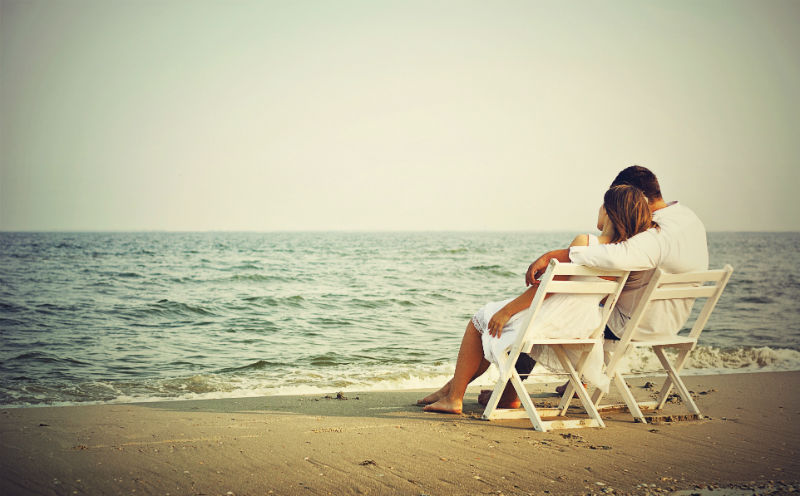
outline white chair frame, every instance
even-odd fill
[[[500,356],[498,364],[499,377],[482,416],[485,420],[529,417],[535,431],[547,431],[552,429],[605,426],[585,388],[581,386],[580,378],[592,347],[602,346],[603,332],[611,312],[626,282],[629,272],[620,270],[599,269],[568,263],[560,263],[554,259],[549,264],[530,307],[532,311],[507,355]],[[556,409],[535,407],[514,365],[521,352],[529,353],[534,346],[548,346],[552,348],[569,378],[570,384],[576,386],[577,394],[590,418],[565,419],[567,407]],[[534,336],[532,326],[546,296],[555,293],[580,294],[599,294],[607,296],[602,312],[602,323],[586,338],[544,338]],[[496,407],[509,380],[517,392],[524,409],[504,409]],[[556,280],[556,276],[600,276],[614,278],[614,280],[580,281],[570,280]],[[565,352],[566,347],[578,348],[583,352],[574,364]],[[543,416],[557,416],[557,420],[543,420]]]
[[[669,274],[660,269],[656,269],[652,277],[623,332],[621,339],[614,345],[613,351],[606,351],[606,374],[612,381],[622,396],[625,405],[611,405],[599,406],[604,394],[601,390],[594,390],[591,401],[596,410],[602,411],[626,408],[637,422],[647,423],[642,410],[662,410],[674,386],[689,411],[699,417],[703,417],[679,374],[686,362],[731,276],[734,267],[726,265],[721,269],[679,274]],[[633,340],[633,336],[650,305],[654,301],[676,298],[706,298],[706,302],[700,311],[688,335],[676,335],[670,338],[662,338],[655,340]],[[652,347],[667,376],[656,401],[637,402],[618,368],[622,359],[638,347]],[[570,382],[558,408],[568,407],[575,387]],[[664,352],[668,347],[678,351],[675,361],[671,364]]]

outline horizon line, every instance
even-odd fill
[[[46,229],[39,230],[35,229],[8,230],[0,228],[0,234],[10,234],[19,233],[32,234],[39,233],[43,234],[54,233],[68,234],[115,233],[163,233],[167,234],[194,233],[250,233],[257,234],[280,233],[395,233],[541,233],[572,233],[582,231],[577,229],[487,229],[483,230],[477,229],[400,229],[396,230],[344,229],[318,229],[296,230],[283,229],[269,230],[247,229],[208,229],[204,230],[180,229],[173,230],[165,229]],[[720,230],[707,230],[706,233],[800,233],[798,229],[750,230],[718,229]]]

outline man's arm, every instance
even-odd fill
[[[551,259],[556,259],[560,262],[565,263],[570,263],[570,248],[564,248],[548,252],[541,256],[529,266],[525,279],[527,287],[533,285],[541,276],[546,270]]]
[[[662,250],[655,231],[652,229],[636,235],[620,243],[589,246],[576,246],[570,248],[568,259],[573,263],[595,267],[634,271],[651,269],[656,267],[662,255]]]
[[[661,257],[661,247],[656,237],[655,230],[651,229],[634,236],[623,242],[614,244],[604,244],[589,246],[573,246],[569,248],[550,251],[541,256],[529,266],[526,276],[526,285],[530,286],[542,276],[550,261],[554,258],[563,263],[573,263],[602,268],[624,270],[648,270],[656,267]]]

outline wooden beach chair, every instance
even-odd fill
[[[607,341],[606,358],[606,374],[612,381],[622,396],[624,404],[599,406],[604,394],[600,389],[593,392],[592,403],[596,410],[605,411],[620,409],[627,409],[637,422],[647,423],[641,410],[661,410],[674,386],[689,411],[698,418],[703,417],[679,374],[695,345],[725,287],[731,276],[733,269],[729,264],[721,269],[679,274],[669,274],[657,268],[625,327],[620,342]],[[672,337],[638,341],[631,339],[652,302],[675,298],[705,299],[705,303],[696,318],[688,335],[676,335]],[[636,401],[618,368],[620,363],[625,356],[640,347],[651,347],[658,359],[667,376],[656,401],[640,402]],[[569,404],[575,387],[570,382],[558,408],[564,408]],[[677,356],[672,364],[664,352],[668,348],[677,350]]]
[[[532,311],[507,355],[500,356],[498,366],[500,375],[482,416],[486,420],[529,417],[535,431],[546,431],[552,429],[586,427],[605,427],[603,422],[584,387],[577,388],[579,398],[590,418],[565,419],[566,409],[536,409],[515,368],[515,364],[520,353],[529,353],[534,346],[550,346],[569,377],[570,384],[581,386],[580,378],[590,351],[595,346],[602,346],[603,332],[611,311],[628,277],[628,271],[597,269],[569,263],[560,263],[556,260],[551,260],[530,307]],[[555,339],[532,336],[533,324],[547,294],[555,293],[578,294],[598,294],[607,295],[600,326],[587,338]],[[501,395],[510,379],[525,409],[502,409],[497,407]],[[603,276],[615,279],[590,281],[560,280],[560,276]],[[565,351],[568,346],[583,351],[574,364]],[[556,420],[543,420],[542,416],[557,416]]]

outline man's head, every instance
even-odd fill
[[[622,170],[616,177],[612,183],[611,187],[619,185],[631,185],[641,190],[645,195],[651,205],[659,201],[663,201],[658,181],[655,175],[648,169],[644,167],[634,165]]]

